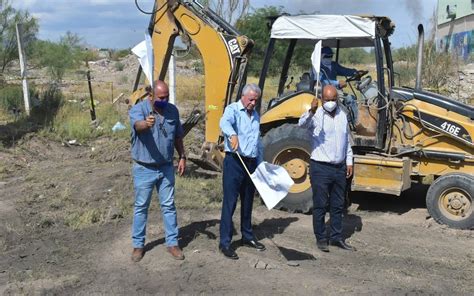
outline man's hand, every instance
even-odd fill
[[[230,142],[232,150],[235,151],[238,149],[239,145],[239,143],[237,135],[232,135],[230,138]]]
[[[353,165],[347,165],[346,178],[350,178],[352,176],[353,172]]]
[[[150,115],[145,119],[147,128],[151,128],[155,123],[155,117],[152,115]]]
[[[346,81],[344,80],[339,80],[339,87],[342,88],[346,87],[347,85]]]
[[[186,168],[186,159],[184,158],[180,158],[178,164],[178,172],[179,176],[183,176]]]
[[[318,105],[319,99],[315,97],[315,99],[314,97],[311,103],[311,107],[310,112],[312,112],[314,114],[316,111],[318,107]]]

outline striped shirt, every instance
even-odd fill
[[[298,125],[309,130],[312,140],[312,146],[311,159],[316,161],[334,164],[339,164],[345,161],[347,165],[353,165],[353,154],[349,139],[350,134],[346,115],[338,106],[334,117],[331,116],[321,107],[316,110],[315,114],[313,114],[309,111],[307,111],[300,117]]]

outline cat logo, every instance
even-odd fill
[[[232,39],[231,39],[227,42],[232,55],[241,53],[236,39],[234,38]]]

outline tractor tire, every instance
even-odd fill
[[[309,169],[311,145],[311,140],[306,130],[297,126],[296,124],[291,124],[287,123],[270,130],[263,136],[264,158],[267,162],[282,166],[286,169],[295,183],[290,189],[289,193],[275,208],[289,211],[290,212],[297,212],[308,213],[313,209],[312,192],[310,181]]]
[[[468,174],[458,173],[451,173],[442,176],[435,180],[429,188],[427,193],[426,202],[428,212],[434,220],[441,224],[445,224],[452,228],[463,229],[474,229],[474,205],[473,201],[474,193],[474,176]]]

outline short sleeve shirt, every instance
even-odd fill
[[[130,123],[131,127],[131,149],[132,159],[143,163],[160,165],[173,162],[174,146],[174,142],[176,138],[182,138],[184,134],[182,126],[180,121],[178,109],[174,105],[169,103],[163,110],[163,115],[154,112],[149,100],[146,99],[132,107],[129,112]],[[139,133],[135,130],[135,123],[146,119],[150,114],[156,117],[154,126],[147,130]]]

